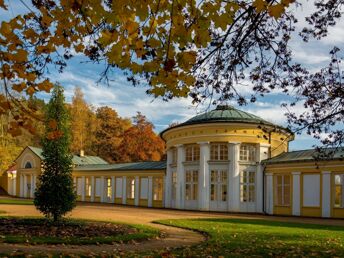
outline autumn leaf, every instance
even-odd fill
[[[255,0],[253,4],[254,7],[256,8],[257,12],[261,12],[265,10],[266,10],[268,4],[267,3],[265,0]]]
[[[270,16],[272,16],[276,19],[280,18],[285,11],[285,8],[283,4],[278,4],[271,6],[268,8],[268,13],[269,11]]]

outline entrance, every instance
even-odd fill
[[[255,206],[256,196],[256,189],[255,185],[256,181],[256,171],[255,167],[251,167],[247,166],[249,167],[243,168],[240,172],[240,207],[240,211],[245,212],[255,212],[256,208]]]
[[[227,185],[228,171],[225,169],[213,169],[211,170],[210,179],[210,210],[214,210],[223,211],[227,210],[227,198],[228,198],[227,194],[228,190],[227,189]]]

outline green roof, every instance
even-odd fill
[[[83,156],[73,155],[73,159],[72,160],[74,165],[80,166],[83,165],[91,165],[100,164],[105,165],[109,163],[97,156]],[[42,154],[42,149],[40,148],[29,146],[27,147],[36,154],[40,159],[44,160],[44,158]]]
[[[225,105],[219,105],[213,110],[195,116],[183,123],[176,125],[178,126],[171,127],[163,131],[160,135],[169,130],[173,128],[178,127],[189,125],[199,124],[206,123],[216,123],[220,122],[231,123],[240,123],[257,124],[278,127],[281,129],[288,131],[287,129],[276,125],[261,118],[257,116],[235,108],[233,106]]]
[[[166,161],[149,161],[145,162],[138,162],[124,163],[110,164],[88,165],[79,166],[74,169],[76,171],[96,171],[94,170],[101,171],[115,170],[118,171],[127,171],[148,170],[165,170],[166,168]]]
[[[301,150],[297,151],[285,152],[279,155],[269,159],[263,160],[262,163],[267,164],[290,163],[299,162],[303,162],[321,160],[344,160],[344,148],[329,148],[327,149],[326,149],[321,152],[319,152],[315,149]]]

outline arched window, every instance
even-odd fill
[[[32,168],[32,166],[31,162],[27,161],[25,165],[25,168],[28,169]]]

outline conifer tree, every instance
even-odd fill
[[[44,158],[42,174],[39,177],[39,181],[35,195],[34,205],[47,217],[51,218],[56,222],[64,215],[75,207],[76,199],[76,194],[73,186],[72,173],[72,156],[70,152],[69,116],[64,101],[63,88],[60,86],[55,86],[50,101],[47,106],[45,117],[45,133],[42,142],[42,146],[43,150],[42,154]]]

